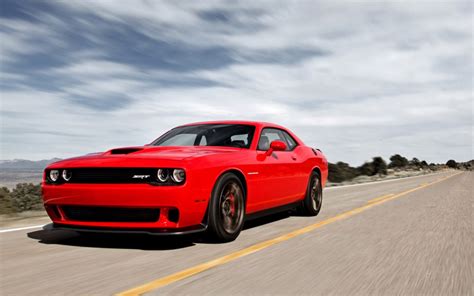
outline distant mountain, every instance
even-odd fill
[[[38,184],[41,182],[43,174],[43,169],[51,163],[61,160],[62,159],[56,158],[51,159],[35,161],[21,159],[7,160],[0,160],[0,187],[6,187],[12,189],[19,183],[29,183]]]
[[[48,165],[51,163],[61,160],[62,159],[56,158],[52,158],[54,159],[51,159],[35,161],[21,159],[7,160],[0,160],[0,170],[6,170],[4,169],[13,170],[42,170]]]

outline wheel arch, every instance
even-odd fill
[[[220,172],[217,177],[214,181],[213,186],[211,193],[212,194],[216,185],[217,181],[225,174],[227,173],[231,173],[237,176],[241,182],[244,188],[243,187],[244,192],[244,196],[245,204],[247,201],[247,197],[248,191],[247,182],[245,178],[245,176],[242,171],[236,168],[229,168]],[[208,204],[203,220],[203,224],[207,225],[209,212],[209,206],[211,199],[210,197],[208,203]]]
[[[322,174],[320,173],[322,173],[320,168],[316,166],[315,168],[314,166],[311,172],[317,172],[321,178],[322,176]]]
[[[246,201],[248,192],[247,183],[245,176],[241,170],[234,168],[230,168],[232,169],[228,169],[222,172],[221,173],[216,180],[216,182],[222,176],[227,173],[232,173],[236,175],[238,177],[242,184],[244,188],[244,197]]]
[[[326,183],[327,177],[327,173],[323,175],[323,170],[317,165],[312,168],[311,173],[314,172],[318,173],[318,174],[320,178],[320,180],[322,183],[324,189]]]

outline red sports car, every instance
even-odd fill
[[[108,151],[60,161],[50,165],[45,170],[42,188],[45,208],[53,222],[53,228],[70,229],[80,232],[126,232],[156,234],[180,234],[206,231],[219,241],[232,241],[239,235],[245,220],[278,210],[297,208],[305,215],[314,216],[320,211],[322,202],[322,190],[327,179],[328,169],[326,158],[319,150],[308,147],[288,129],[272,123],[240,121],[216,121],[188,124],[172,129],[148,145],[113,149]]]

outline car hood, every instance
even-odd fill
[[[113,167],[128,166],[132,167],[145,166],[152,166],[157,162],[176,162],[201,157],[219,154],[226,154],[235,153],[242,150],[242,148],[224,147],[192,146],[187,147],[179,146],[169,146],[165,147],[151,146],[139,146],[137,147],[125,147],[112,149],[106,152],[94,153],[79,157],[72,158],[53,163],[49,168],[69,167],[67,166],[83,167],[108,166]]]

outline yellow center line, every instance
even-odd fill
[[[393,194],[388,194],[372,199],[366,202],[369,203],[373,203],[380,200],[393,196],[395,194],[391,193]]]
[[[421,189],[443,181],[459,174],[457,173],[429,183],[423,184],[415,188],[396,194],[383,196],[385,199],[379,199],[358,208],[353,209],[330,218],[277,237],[251,246],[224,256],[209,261],[172,274],[122,292],[116,294],[119,296],[123,296],[140,295],[149,292],[195,275],[210,269],[227,263],[267,248],[278,243],[288,240],[292,238],[312,231],[321,227],[355,215],[373,207],[386,202],[400,197]]]

